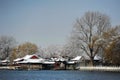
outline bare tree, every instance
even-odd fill
[[[110,28],[107,31],[103,33],[103,38],[104,38],[104,44],[102,45],[104,49],[104,55],[103,55],[104,61],[106,61],[106,58],[108,58],[108,57],[112,57],[115,52],[114,53],[112,51],[113,51],[113,49],[114,49],[118,47],[115,47],[115,45],[117,45],[118,42],[119,42],[120,39],[120,26],[116,26],[116,27]],[[107,54],[112,54],[112,55],[109,56],[106,56]],[[114,46],[114,47],[113,47]],[[112,53],[111,52],[112,52]],[[113,54],[112,53],[113,53]],[[117,59],[117,58],[116,59]],[[109,61],[108,61],[109,62]]]
[[[105,53],[106,51],[105,55],[105,59],[106,63],[107,63],[111,65],[115,65],[119,66],[120,64],[120,37],[119,37],[115,39],[111,42],[112,43],[108,45],[110,46],[106,48]]]
[[[12,50],[16,43],[15,39],[13,37],[5,36],[1,36],[0,39],[0,59],[4,59],[8,58]]]
[[[103,43],[103,41],[102,37],[103,33],[107,31],[107,29],[111,27],[110,22],[110,20],[108,16],[104,14],[102,14],[98,12],[86,12],[84,16],[81,18],[76,20],[75,27],[74,25],[72,34],[71,38],[71,42],[72,41],[76,42],[76,45],[80,46],[81,49],[87,54],[91,61],[91,65],[94,65],[94,61],[93,61],[96,54],[98,54],[99,50],[101,47]]]

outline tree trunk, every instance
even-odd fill
[[[90,65],[93,66],[94,66],[94,57],[90,57]]]
[[[91,53],[90,58],[90,65],[93,66],[94,66],[94,61],[93,52],[93,48],[91,48],[91,45],[89,49],[90,49],[90,55]]]

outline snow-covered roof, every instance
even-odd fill
[[[27,55],[22,58],[23,59],[25,60],[30,59],[34,56],[37,57],[33,59],[39,59],[40,57],[38,55],[34,54],[32,55]]]
[[[15,62],[20,63],[41,63],[45,60],[44,59],[37,56],[38,55],[32,54],[34,55],[27,55],[22,58],[18,58],[14,60]],[[35,56],[35,58],[31,58],[34,57]],[[24,61],[21,61],[22,60]]]
[[[45,60],[41,58],[42,59],[28,59],[17,63],[41,63]]]
[[[15,62],[22,60],[24,58],[18,58],[16,59],[12,60]]]
[[[77,61],[81,59],[82,57],[83,56],[78,56],[76,57],[70,60],[74,61]]]
[[[45,60],[41,58],[42,59],[28,59],[27,61],[30,63],[41,63]]]
[[[43,64],[54,64],[56,62],[52,61],[47,61],[43,62]]]
[[[74,64],[76,62],[74,61],[68,61],[67,64]]]
[[[65,61],[65,59],[61,57],[62,58],[57,58],[56,62],[57,61]]]
[[[101,57],[96,55],[94,58],[94,60],[101,60]]]
[[[51,58],[52,61],[65,61],[66,59],[62,57],[57,57],[59,58]]]
[[[58,59],[56,58],[51,58],[52,61],[56,61]]]
[[[1,60],[2,63],[10,62],[10,60]]]
[[[94,58],[94,60],[101,60],[102,58],[100,56],[96,55]],[[91,59],[87,56],[84,56],[86,60],[90,60]]]
[[[29,59],[33,56],[35,55],[27,55],[22,58],[24,59]]]

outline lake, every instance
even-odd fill
[[[28,71],[24,71],[10,70],[0,70],[0,80],[120,80],[120,73],[116,72],[97,72],[93,71],[95,72],[83,71],[79,71],[75,70],[77,71],[73,70],[74,71],[70,70],[59,70],[53,71],[55,70],[51,71],[53,70],[44,70],[34,71],[36,70],[32,71],[33,70]]]

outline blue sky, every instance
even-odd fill
[[[39,46],[45,47],[54,44],[60,45],[65,44],[72,30],[72,28],[75,22],[76,18],[80,18],[85,12],[90,11],[98,11],[107,15],[110,16],[112,25],[119,25],[120,23],[120,0],[0,0],[0,35],[5,35],[12,36],[20,43],[26,42],[28,41],[36,44]]]

